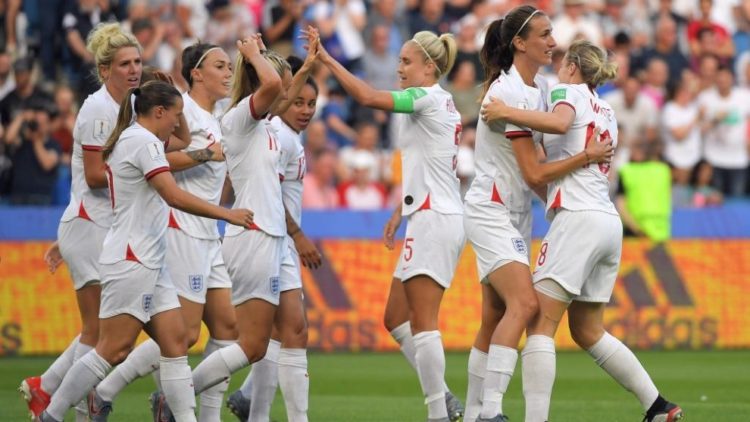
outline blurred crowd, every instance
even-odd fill
[[[537,1],[489,0],[0,0],[0,199],[1,203],[43,205],[68,203],[70,179],[69,165],[76,111],[84,99],[98,88],[91,54],[85,49],[87,34],[100,22],[119,20],[142,43],[144,63],[169,73],[184,90],[187,86],[179,73],[181,49],[197,40],[221,45],[230,55],[236,54],[235,39],[261,31],[268,46],[284,55],[305,55],[298,32],[309,23],[319,28],[324,45],[332,55],[367,82],[381,90],[399,89],[396,71],[401,44],[419,30],[454,33],[460,50],[455,67],[441,82],[452,94],[464,121],[457,170],[465,190],[474,173],[473,147],[484,75],[479,59],[484,27],[518,4],[533,4],[549,14],[559,51],[553,55],[553,67],[543,70],[551,85],[568,44],[582,36],[606,48],[619,65],[618,77],[598,92],[614,107],[620,126],[619,144],[613,168],[613,196],[658,202],[660,207],[701,207],[721,204],[727,197],[747,197],[750,101],[750,0],[545,0]],[[400,197],[400,161],[389,114],[357,106],[334,81],[322,65],[313,74],[321,89],[316,117],[304,136],[309,170],[305,178],[304,207],[318,209],[345,208],[374,210],[394,205]],[[659,174],[645,179],[638,163],[646,163]],[[662,182],[667,187],[655,196],[653,187]],[[651,184],[644,194],[639,191],[641,184]]]

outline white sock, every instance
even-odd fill
[[[199,422],[214,422],[220,420],[221,408],[223,401],[224,394],[227,390],[229,385],[229,379],[207,389],[200,394],[200,403]],[[229,346],[237,342],[234,340],[220,340],[209,338],[205,347],[203,357],[204,359],[221,348]]]
[[[291,422],[307,422],[307,417],[309,390],[309,376],[307,370],[307,362],[306,349],[294,349],[282,348],[279,355],[279,369],[278,374],[279,382],[284,399],[288,421]]]
[[[425,403],[428,407],[428,418],[432,419],[447,418],[447,411],[445,399],[444,377],[445,369],[445,357],[440,332],[436,330],[422,332],[413,336],[416,354],[415,355],[420,382],[425,398]]]
[[[137,379],[151,373],[159,367],[160,349],[154,340],[150,339],[141,344],[132,351],[127,358],[110,373],[96,388],[99,395],[104,401],[112,402],[121,391],[128,385]]]
[[[266,353],[263,359],[254,363],[250,374],[252,387],[250,396],[251,402],[250,411],[248,420],[257,421],[268,421],[270,418],[270,410],[278,385],[278,362],[280,351],[281,342],[271,339],[269,342]]]
[[[556,370],[556,359],[554,339],[543,335],[532,335],[527,338],[525,346],[522,352],[522,369],[523,391],[526,409],[526,422],[543,422],[548,420],[550,404]]]
[[[417,371],[414,341],[411,331],[410,322],[407,321],[390,331],[390,333],[394,340],[399,344],[401,352],[405,357],[407,361],[414,370]],[[451,391],[443,379],[443,381],[444,388],[446,392]]]
[[[88,413],[88,407],[87,402],[85,396],[84,399],[75,405],[76,422],[89,422]],[[74,363],[78,361],[78,360],[95,347],[89,345],[78,342],[75,350],[74,357]]]
[[[193,377],[195,394],[199,394],[211,387],[230,378],[231,374],[249,365],[247,357],[240,346],[236,342],[211,354],[198,365],[193,372]]]
[[[631,350],[616,338],[605,332],[601,339],[587,351],[599,366],[626,389],[636,395],[644,410],[648,410],[658,396],[658,390],[648,374]]]
[[[59,386],[68,370],[71,368],[74,362],[75,350],[79,343],[80,335],[75,338],[72,341],[65,350],[41,376],[41,388],[51,396],[53,395]]]
[[[98,355],[94,349],[84,356],[71,367],[59,387],[46,411],[55,420],[62,421],[67,411],[74,405],[83,399],[94,386],[104,378],[111,367],[109,363]]]
[[[480,350],[472,347],[469,357],[468,364],[468,386],[464,419],[467,422],[474,422],[480,414],[482,406],[481,396],[485,377],[487,369],[487,363],[488,355]]]
[[[483,418],[491,418],[503,413],[502,406],[503,395],[506,391],[516,365],[518,354],[516,349],[504,346],[492,344],[490,346],[487,361],[487,370],[483,386],[482,401],[482,409],[479,415]]]
[[[195,411],[196,404],[194,392],[192,384],[192,375],[191,370],[188,364],[187,356],[176,357],[172,358],[161,356],[159,360],[161,380],[164,396],[174,417],[177,422],[196,422]]]

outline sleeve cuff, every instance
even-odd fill
[[[510,139],[514,139],[522,137],[531,137],[533,132],[529,131],[508,131],[510,132],[505,132],[505,134],[506,138]]]
[[[102,151],[103,149],[103,147],[101,146],[89,145],[82,145],[82,149],[86,151]]]
[[[152,178],[157,174],[170,171],[170,168],[166,166],[162,166],[152,170],[145,174],[145,178],[146,180],[150,180]]]

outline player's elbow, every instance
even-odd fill
[[[532,190],[537,189],[542,187],[548,183],[547,177],[539,172],[535,172],[533,173],[527,173],[523,175],[524,179],[527,184]]]
[[[107,187],[107,183],[106,176],[102,174],[101,175],[90,172],[85,172],[85,180],[90,189],[98,189]]]

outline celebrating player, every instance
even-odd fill
[[[206,322],[210,336],[204,355],[237,341],[236,323],[231,303],[231,282],[224,266],[216,221],[175,210],[170,210],[167,239],[166,265],[180,300],[181,309],[188,331],[188,348],[198,340],[202,318]],[[192,141],[186,150],[167,153],[167,159],[179,187],[213,204],[218,204],[226,174],[226,168],[221,151],[221,136],[219,120],[212,114],[217,101],[228,96],[232,72],[229,57],[220,47],[199,43],[186,48],[182,55],[182,73],[190,87],[190,91],[182,95],[184,110]],[[89,398],[90,414],[94,421],[105,421],[112,408],[114,397],[134,380],[159,368],[159,347],[152,339],[140,345],[96,387]],[[201,394],[200,421],[218,420],[228,380]],[[152,407],[156,412],[163,407],[159,405],[160,395],[155,393],[152,397]]]
[[[570,331],[575,342],[589,353],[599,366],[629,391],[635,394],[646,412],[645,421],[671,422],[682,419],[683,413],[680,407],[664,399],[635,355],[620,341],[605,331],[603,323],[604,306],[609,302],[617,276],[622,246],[622,222],[609,196],[608,163],[588,164],[553,182],[548,187],[547,215],[553,222],[541,246],[534,275],[534,283],[540,306],[540,314],[530,323],[527,342],[523,352],[523,377],[527,422],[539,422],[548,420],[550,399],[555,375],[555,351],[553,338],[563,314],[568,311]],[[558,75],[561,83],[553,88],[548,98],[550,113],[540,113],[516,109],[498,104],[488,107],[488,118],[499,117],[517,124],[545,132],[544,143],[550,161],[562,160],[577,155],[592,142],[591,133],[599,129],[601,139],[617,139],[617,122],[611,107],[597,96],[594,90],[600,84],[616,77],[616,64],[607,61],[606,53],[588,41],[577,41],[569,48]]]
[[[410,346],[402,346],[409,361],[417,371],[428,408],[428,419],[438,421],[449,420],[444,379],[445,359],[438,323],[439,308],[445,289],[449,287],[465,241],[461,222],[463,211],[455,169],[455,163],[461,129],[460,118],[451,95],[437,84],[438,79],[449,72],[455,60],[456,46],[452,34],[436,35],[425,30],[416,34],[402,46],[398,71],[402,92],[377,91],[350,73],[321,47],[320,58],[347,92],[362,105],[396,113],[400,130],[398,140],[403,162],[403,198],[386,227],[384,236],[387,247],[393,248],[393,237],[404,215],[408,220],[406,236],[401,257],[395,272],[391,293],[404,289],[399,302],[410,326],[402,325],[397,336]],[[317,37],[317,32],[311,28],[306,33],[309,38]],[[459,407],[451,418],[461,417]]]
[[[308,77],[318,51],[312,48],[305,62],[294,56],[287,58],[295,75],[288,96],[289,105],[287,110],[271,119],[271,125],[275,129],[281,149],[281,168],[284,172],[282,187],[283,202],[287,213],[287,240],[289,255],[282,263],[280,278],[280,300],[271,340],[265,357],[254,365],[251,372],[239,391],[232,394],[227,401],[227,406],[242,421],[268,420],[271,406],[279,384],[285,402],[287,418],[291,422],[307,422],[309,383],[307,372],[307,324],[303,300],[300,261],[309,268],[317,268],[321,262],[321,255],[301,229],[303,178],[306,171],[305,155],[300,135],[307,127],[315,112],[318,92],[317,84]],[[297,89],[298,82],[304,85]]]
[[[192,377],[187,361],[186,325],[179,310],[179,302],[165,266],[166,236],[169,206],[204,217],[224,219],[233,224],[248,227],[253,223],[253,213],[246,209],[229,210],[202,200],[180,189],[169,171],[164,145],[180,122],[183,104],[180,93],[173,86],[161,81],[153,81],[127,92],[121,105],[116,126],[103,148],[111,203],[114,214],[112,226],[105,237],[100,258],[102,281],[102,296],[100,314],[100,336],[96,348],[85,355],[70,369],[39,421],[62,421],[66,411],[103,379],[111,366],[123,361],[132,348],[139,333],[144,328],[159,346],[162,388],[177,421],[195,421],[195,401],[191,387]]]
[[[120,105],[128,90],[139,85],[142,71],[141,47],[135,37],[122,31],[118,23],[101,24],[88,36],[87,49],[94,57],[98,77],[103,86],[87,98],[78,114],[73,133],[74,140],[71,164],[72,179],[71,200],[62,217],[58,230],[58,241],[44,257],[53,270],[64,259],[67,264],[73,281],[82,322],[81,332],[41,377],[30,377],[25,379],[20,388],[27,402],[32,416],[38,416],[46,407],[73,363],[95,346],[99,335],[100,274],[98,261],[105,236],[112,223],[112,212],[102,156],[102,148],[115,126]],[[79,419],[85,418],[85,408],[77,411]]]
[[[531,186],[545,199],[543,185],[593,161],[606,161],[612,154],[612,147],[594,142],[587,149],[564,161],[543,164],[538,161],[536,142],[542,137],[527,127],[500,120],[490,119],[478,123],[476,142],[476,176],[466,196],[466,233],[474,248],[482,290],[482,320],[469,360],[469,382],[465,420],[504,421],[502,399],[515,368],[518,354],[517,349],[521,335],[538,308],[529,270],[528,250],[531,234]],[[530,6],[521,6],[514,9],[503,19],[495,21],[489,26],[481,57],[486,74],[484,103],[495,97],[529,110],[543,110],[547,83],[538,73],[539,68],[551,62],[551,53],[556,44],[552,36],[550,21],[541,11]]]

